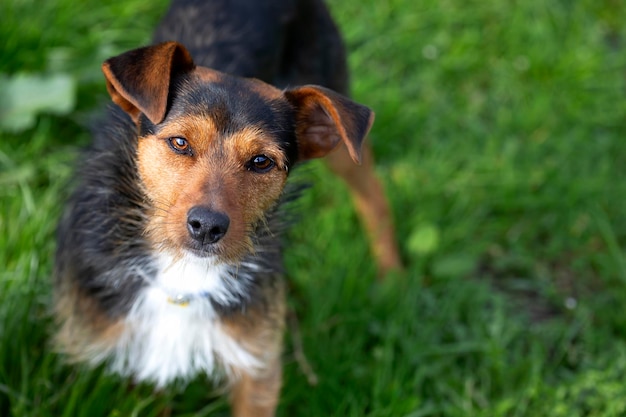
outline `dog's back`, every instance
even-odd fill
[[[154,33],[154,42],[173,40],[184,43],[198,64],[243,77],[254,77],[281,88],[306,84],[322,85],[346,95],[348,91],[348,79],[343,41],[323,1],[319,0],[175,0]]]

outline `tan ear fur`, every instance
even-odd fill
[[[109,59],[103,63],[102,70],[106,79],[107,89],[113,101],[132,117],[136,123],[142,112],[152,123],[157,124],[163,120],[167,111],[168,97],[172,81],[175,76],[194,70],[195,66],[189,53],[183,45],[175,42],[166,42],[156,45],[135,49]]]
[[[318,86],[309,85],[286,91],[285,96],[296,109],[296,132],[298,144],[298,156],[299,160],[323,157],[336,147],[339,142],[343,142],[346,146],[352,159],[358,164],[360,163],[362,142],[369,131],[374,119],[374,113],[368,108],[355,102],[344,96],[331,90]]]

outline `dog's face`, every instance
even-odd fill
[[[293,146],[293,139],[289,133],[293,123],[290,108],[282,99],[280,91],[259,82],[231,77],[203,68],[198,68],[181,82],[165,120],[155,126],[149,119],[141,119],[143,133],[138,142],[138,169],[147,194],[155,209],[149,225],[152,240],[160,247],[182,252],[189,251],[200,256],[215,255],[224,260],[236,260],[251,249],[250,232],[282,194],[290,164],[289,151]]]
[[[263,221],[264,215],[280,198],[290,166],[297,161],[324,156],[340,142],[345,142],[357,163],[360,156],[360,145],[372,122],[373,114],[367,109],[338,94],[320,87],[309,86],[283,92],[258,80],[239,78],[194,65],[187,51],[179,44],[170,42],[132,51],[109,60],[103,66],[108,89],[114,101],[132,117],[138,127],[137,167],[147,197],[152,208],[147,233],[155,247],[176,256],[183,256],[189,253],[201,257],[212,257],[219,262],[235,262],[252,249],[251,235],[258,223]]]

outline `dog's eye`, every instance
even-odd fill
[[[257,155],[250,160],[248,164],[248,169],[258,173],[264,173],[269,171],[275,166],[275,162],[270,158],[264,155]]]
[[[168,143],[171,149],[177,153],[187,155],[191,155],[191,148],[188,141],[186,139],[179,137],[173,137],[168,139]]]

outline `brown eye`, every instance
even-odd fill
[[[258,173],[263,173],[267,172],[272,169],[275,165],[274,161],[270,158],[264,155],[257,155],[250,160],[248,164],[248,169]]]
[[[168,139],[168,144],[172,150],[179,154],[190,155],[192,154],[190,145],[186,139],[179,137],[173,137]]]

